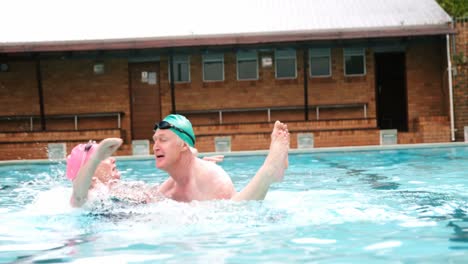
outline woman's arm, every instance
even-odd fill
[[[203,160],[210,161],[216,163],[222,162],[224,159],[224,155],[215,155],[213,156],[206,156],[202,158]],[[196,148],[190,147],[190,149],[192,153],[195,157],[198,157],[199,152],[198,151]]]
[[[95,144],[90,147],[97,149],[90,153],[91,156],[86,160],[79,170],[76,177],[73,181],[73,191],[72,196],[70,202],[73,207],[80,207],[86,202],[94,173],[101,162],[112,155],[122,144],[122,139],[118,138],[109,138],[102,140],[99,144]],[[89,154],[85,152],[81,155]]]

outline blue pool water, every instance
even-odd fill
[[[63,177],[65,167],[63,162],[41,163],[30,165],[0,165],[0,263],[187,263],[468,263],[468,145],[452,147],[336,152],[295,153],[290,155],[290,164],[284,182],[273,185],[265,200],[244,202],[217,201],[182,203],[167,201],[149,205],[125,206],[109,202],[84,209],[70,209],[68,203],[72,185]],[[263,161],[265,156],[228,156],[221,165],[231,176],[238,191],[246,185]],[[123,179],[144,181],[153,184],[161,183],[167,175],[156,169],[153,160],[118,160]]]

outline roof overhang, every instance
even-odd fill
[[[118,39],[86,40],[53,41],[35,42],[0,43],[0,53],[46,52],[63,51],[117,50],[160,48],[188,47],[207,46],[241,45],[298,42],[331,40],[343,40],[406,37],[429,36],[455,34],[456,30],[447,24],[446,25],[415,26],[361,29],[310,31],[264,32],[260,33],[213,35],[196,35],[171,37]]]

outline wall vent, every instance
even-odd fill
[[[314,146],[314,137],[313,133],[298,133],[297,136],[297,147],[298,149],[302,149],[313,148]]]
[[[55,160],[62,159],[66,158],[66,144],[64,143],[49,143],[47,148],[48,158],[50,160]]]
[[[218,152],[230,152],[231,150],[231,137],[229,136],[225,136],[227,137],[215,137],[215,151]]]
[[[149,140],[132,140],[132,154],[135,155],[148,155],[150,154],[149,150],[150,146]]]
[[[392,145],[397,144],[398,140],[398,131],[395,129],[388,129],[384,130],[380,130],[380,145]]]
[[[468,143],[468,126],[464,126],[464,141]]]

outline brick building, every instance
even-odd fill
[[[313,135],[313,147],[379,145],[382,130],[397,130],[398,144],[463,141],[460,131],[466,123],[466,87],[455,90],[455,111],[463,111],[452,115],[451,92],[448,55],[452,49],[447,41],[457,32],[450,17],[432,0],[378,2],[371,0],[355,0],[343,2],[338,6],[332,1],[292,1],[287,5],[282,1],[241,1],[229,10],[219,1],[178,1],[158,4],[158,15],[148,13],[151,8],[137,8],[140,16],[121,22],[123,14],[130,14],[136,9],[118,9],[99,13],[104,24],[117,31],[96,24],[84,23],[77,28],[68,25],[69,21],[62,16],[67,30],[35,35],[35,27],[10,26],[11,31],[0,33],[0,159],[46,158],[49,143],[65,143],[67,153],[74,144],[92,139],[99,140],[108,137],[122,137],[126,141],[117,154],[131,154],[134,140],[151,140],[153,124],[172,112],[184,114],[192,121],[197,137],[196,147],[202,152],[215,151],[215,139],[229,139],[232,151],[267,149],[273,122],[278,119],[287,123],[291,133],[291,148],[299,147],[298,137]],[[143,33],[139,27],[149,23],[156,25]],[[180,6],[186,7],[181,14],[169,12]],[[47,9],[36,13],[47,17]]]

